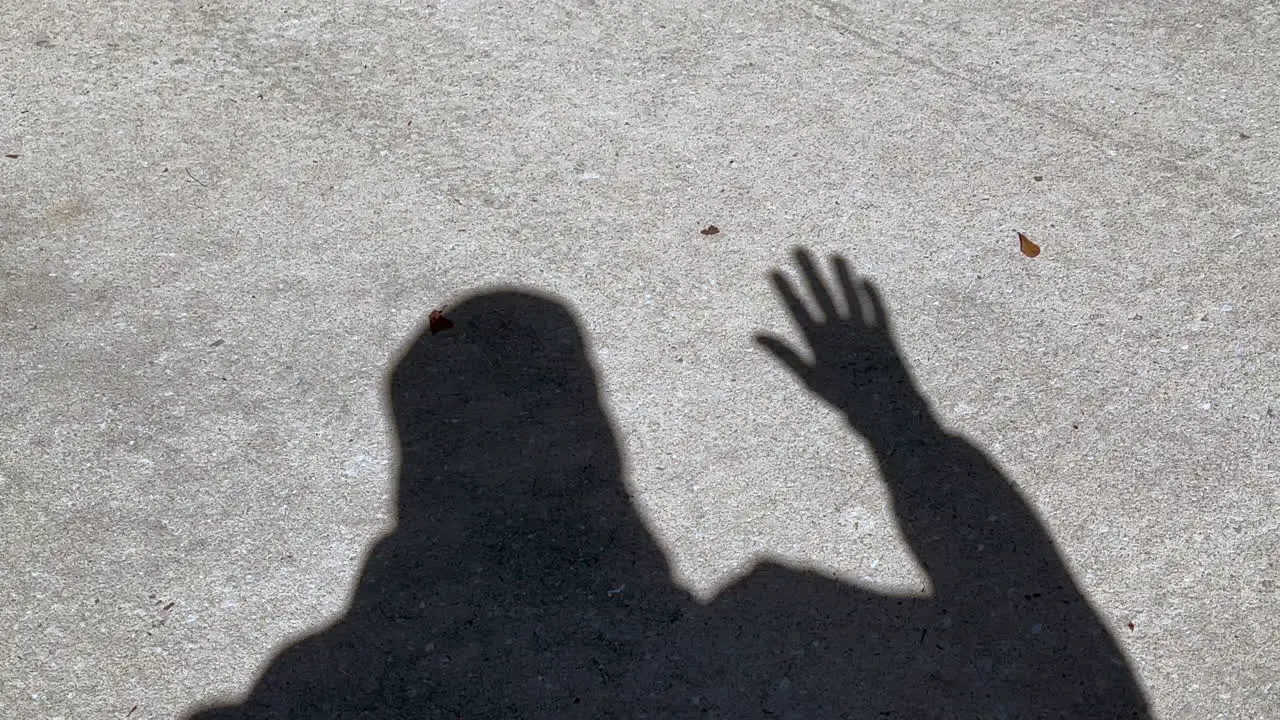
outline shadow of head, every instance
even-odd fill
[[[391,374],[388,389],[400,446],[401,466],[397,508],[401,534],[425,523],[436,537],[447,527],[452,537],[439,539],[474,547],[487,543],[496,548],[490,562],[511,567],[522,564],[558,574],[570,572],[583,557],[598,565],[612,558],[629,564],[642,554],[653,571],[666,567],[634,512],[623,479],[618,445],[602,403],[582,327],[564,304],[550,297],[522,291],[500,290],[471,296],[447,310],[454,327],[434,335],[425,328],[405,352]],[[612,543],[619,552],[606,552],[605,546]]]

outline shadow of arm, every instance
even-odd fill
[[[842,257],[832,258],[837,281],[833,287],[823,280],[809,255],[800,249],[794,256],[818,313],[811,312],[789,280],[775,272],[773,282],[810,348],[812,359],[806,359],[780,339],[765,334],[756,339],[790,368],[813,392],[843,413],[853,430],[865,438],[874,451],[905,535],[941,595],[966,598],[979,603],[997,602],[1012,593],[1030,594],[1072,585],[1046,531],[1022,495],[981,451],[941,427],[914,383],[894,339],[888,313],[874,284],[855,277]]]

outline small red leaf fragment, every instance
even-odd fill
[[[432,335],[445,331],[454,327],[454,323],[444,315],[444,311],[448,306],[441,306],[443,307],[431,311],[429,315],[429,330]]]
[[[1135,623],[1133,622],[1129,622],[1127,626],[1132,632],[1135,628]]]
[[[701,234],[707,236],[715,235],[720,232],[719,228],[714,225],[708,225],[706,228],[700,231]]]
[[[1021,232],[1017,232],[1021,253],[1028,257],[1033,258],[1039,255],[1041,251],[1040,247]]]

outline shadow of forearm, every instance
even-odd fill
[[[934,585],[934,602],[955,624],[949,639],[977,657],[1004,658],[1008,686],[1036,687],[1042,708],[1065,707],[1076,717],[1148,718],[1145,701],[1117,645],[1071,576],[1046,527],[1016,487],[985,454],[962,437],[948,432],[927,413],[911,413],[891,420],[868,435],[903,532]]]
[[[899,385],[892,389],[894,401],[883,405],[894,410],[873,421],[856,423],[855,430],[865,437],[874,452],[900,526],[913,551],[926,570],[938,596],[984,604],[1003,601],[1009,595],[1032,595],[1049,591],[1073,593],[1074,587],[1048,532],[1029,503],[988,457],[964,438],[947,431],[933,416],[926,401],[911,388]]]

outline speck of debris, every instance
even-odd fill
[[[6,154],[5,157],[11,159],[17,159],[21,156],[17,154]]]
[[[162,608],[163,611],[168,611],[172,609],[175,605],[176,603],[172,601],[171,601]]]
[[[226,342],[222,339],[218,339],[210,343],[210,347],[218,347],[224,344]]]
[[[1037,182],[1043,181],[1043,179],[1044,179],[1042,175],[1035,175],[1034,177],[1033,175],[1033,180]]]
[[[704,229],[699,232],[705,236],[709,236],[718,234],[720,232],[719,228],[714,225],[709,225]]]

